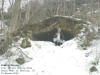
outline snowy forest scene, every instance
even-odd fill
[[[0,75],[51,75],[100,75],[100,0],[0,0]]]

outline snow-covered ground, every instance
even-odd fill
[[[29,57],[33,59],[31,61],[24,64],[19,67],[26,68],[24,67],[29,68],[33,69],[32,70],[31,72],[19,72],[19,74],[17,75],[23,75],[21,74],[26,75],[28,74],[33,75],[88,75],[90,74],[89,72],[89,68],[93,65],[89,64],[94,60],[94,55],[93,57],[91,53],[88,57],[86,57],[86,53],[88,53],[92,51],[91,49],[97,48],[100,49],[100,46],[99,41],[95,47],[95,44],[94,45],[87,49],[90,49],[88,50],[82,50],[78,48],[78,45],[76,40],[75,39],[71,39],[73,40],[70,40],[64,43],[63,45],[59,46],[55,46],[52,42],[36,41],[31,41],[32,47],[24,49],[22,49],[25,54]],[[16,48],[12,48],[12,52],[16,53],[17,55],[15,55],[9,58],[10,62],[10,64],[16,64],[15,59],[16,57],[17,59],[18,53],[19,52],[14,49]],[[2,56],[1,58],[0,56],[0,64],[8,63],[8,62],[7,58]],[[92,72],[91,75],[99,75],[99,73],[94,72],[93,74]],[[96,41],[94,41],[94,43],[98,42]],[[99,66],[96,67],[100,68]],[[12,74],[15,75],[17,74]]]

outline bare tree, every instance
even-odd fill
[[[1,22],[2,20],[1,24],[1,28],[2,30],[4,19],[4,14],[3,16],[4,8],[4,4],[5,0],[2,0],[2,4],[1,13]]]
[[[30,9],[31,7],[30,2],[29,4],[27,0],[27,5],[25,11],[26,9],[25,16],[24,24],[28,24],[28,23],[30,19]]]
[[[19,26],[18,23],[18,19],[20,10],[20,6],[21,0],[15,0],[15,2],[12,8],[11,13],[12,14],[11,17],[9,30],[9,33],[12,33],[17,30]]]

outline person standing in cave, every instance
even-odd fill
[[[63,33],[61,28],[58,28],[56,33],[54,34],[53,41],[55,44],[56,45],[60,45],[64,43],[65,42]]]

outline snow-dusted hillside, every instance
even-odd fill
[[[88,75],[90,74],[89,70],[92,65],[91,66],[91,62],[95,60],[95,56],[94,58],[93,54],[88,55],[88,57],[86,56],[87,54],[88,53],[92,51],[91,49],[97,48],[100,49],[100,45],[98,41],[94,41],[94,42],[98,42],[96,47],[95,45],[94,45],[87,49],[90,49],[88,50],[80,50],[78,47],[76,39],[71,39],[73,40],[70,40],[64,43],[63,45],[59,46],[55,46],[52,42],[36,41],[31,41],[32,47],[24,49],[21,50],[27,55],[27,56],[31,58],[31,60],[29,60],[24,64],[19,67],[26,68],[24,67],[32,68],[32,71],[30,72],[19,72],[19,75],[23,75],[21,74],[28,75],[26,74],[35,75]],[[14,55],[8,58],[4,56],[0,57],[0,64],[5,64],[3,63],[10,64],[17,64],[15,60],[15,59],[19,57],[20,54],[18,54],[18,50],[15,49],[17,48],[12,48],[12,53],[13,51]],[[95,73],[90,73],[93,75],[99,75],[99,73],[93,72]],[[99,69],[99,66],[96,67]],[[27,58],[26,59],[27,61]]]
[[[4,3],[4,4],[3,8],[5,12],[8,12],[8,10],[10,7],[11,6],[10,3],[13,4],[14,4],[15,0],[5,0]],[[31,0],[21,0],[21,5],[20,3],[21,8],[25,6],[28,2],[29,1]],[[2,7],[2,1],[0,1],[0,10]]]
[[[4,4],[3,8],[5,12],[7,12],[9,7],[10,7],[10,5],[9,0],[5,0],[4,3]],[[2,0],[0,2],[0,10],[2,7]]]
[[[100,36],[98,39],[91,41],[92,43],[90,47],[87,47],[87,50],[83,50],[78,46],[79,42],[79,41],[76,40],[76,38],[66,41],[63,45],[59,46],[55,46],[54,43],[47,41],[35,41],[29,40],[31,43],[31,47],[26,48],[24,49],[20,47],[20,45],[22,41],[22,39],[17,42],[18,43],[13,43],[13,47],[10,48],[4,55],[0,56],[0,75],[4,75],[5,71],[3,67],[5,66],[2,65],[6,65],[5,68],[7,68],[10,70],[6,70],[7,75],[11,75],[10,72],[12,75],[27,75],[27,74],[34,75],[100,75],[100,50],[99,52],[100,46]],[[62,16],[68,18],[72,18],[78,21],[84,20],[83,19],[79,19],[80,14],[90,19],[92,17],[89,17],[92,13],[90,10],[86,11],[87,13],[81,13],[80,10],[86,10],[82,8],[81,9],[77,9],[76,13],[69,17],[70,16]],[[94,23],[93,25],[88,21],[87,21],[88,27],[86,27],[90,29],[90,32],[94,32],[92,30],[92,25],[97,33],[98,31],[98,27],[95,27]],[[16,61],[17,57],[18,58],[21,57],[25,58],[25,63],[21,65],[19,65]],[[5,0],[4,7],[4,11],[7,12],[10,6],[9,0]],[[82,42],[86,36],[88,32],[84,33],[85,29],[83,29],[83,33],[78,35],[82,36],[80,40],[81,40],[81,44]],[[22,0],[20,5],[22,9],[26,4],[27,4],[29,0]],[[0,21],[0,30],[2,29],[1,27],[4,27],[6,31],[3,32],[7,32],[7,25],[1,24],[4,22]],[[98,71],[92,72],[90,72],[90,68],[93,66],[95,66],[96,67]],[[94,9],[94,14],[98,13],[100,12],[97,8],[95,11]],[[14,71],[15,72],[12,72],[12,68],[13,68],[17,68],[17,74],[16,74],[15,69],[13,69]],[[1,4],[2,4],[1,0],[0,1],[0,10],[2,6]],[[0,38],[1,40],[2,38],[1,36],[3,35],[5,35],[0,33]],[[41,4],[42,2],[43,4],[43,0],[39,0]],[[55,17],[59,16],[60,15],[55,15]],[[94,18],[95,21],[98,18]],[[36,0],[32,0],[30,1],[34,1]],[[20,69],[18,69],[18,68],[22,68]],[[90,7],[85,7],[88,8]],[[8,66],[11,65],[13,66]],[[88,14],[86,15],[84,14]],[[88,15],[88,17],[86,16]],[[84,19],[86,20],[88,19]],[[76,18],[73,18],[74,17]],[[42,23],[42,20],[41,21]],[[1,26],[2,25],[4,26]]]
[[[8,31],[8,26],[5,24],[0,20],[0,42],[2,38],[3,39],[6,37],[4,36]]]

